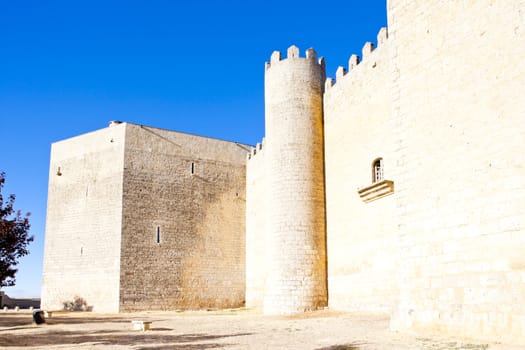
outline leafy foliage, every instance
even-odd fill
[[[15,283],[15,275],[17,271],[15,267],[18,263],[19,258],[30,253],[27,248],[28,244],[33,241],[34,237],[29,235],[30,226],[28,213],[23,216],[19,210],[15,211],[14,207],[15,195],[9,195],[5,204],[2,191],[5,181],[5,173],[0,171],[0,287],[13,286]]]

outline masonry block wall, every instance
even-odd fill
[[[244,305],[245,283],[245,165],[248,146],[159,129],[128,124],[126,142],[123,199],[123,221],[121,255],[121,310],[136,310],[188,308],[236,307]]]
[[[326,80],[324,63],[311,48],[301,58],[297,46],[290,47],[285,59],[275,51],[265,70],[266,141],[255,147],[124,123],[52,145],[42,300],[43,308],[53,309],[77,295],[86,299],[95,311],[105,311],[242,306],[263,307],[267,314],[295,313],[327,306],[335,309],[390,312],[392,329],[407,331],[436,331],[462,336],[525,343],[525,171],[522,153],[525,149],[525,44],[525,1],[468,0],[462,1],[420,0],[388,0],[388,28],[379,32],[376,49],[368,42],[363,48],[361,63],[357,55],[350,57],[347,74],[342,67],[336,73],[336,81]],[[363,188],[371,188],[388,180],[388,196],[377,198],[363,197]],[[381,158],[383,180],[373,179],[373,162]]]
[[[64,302],[72,301],[76,296],[81,297],[97,312],[119,312],[120,239],[122,210],[122,198],[125,130],[123,126],[100,130],[52,144],[51,152],[43,275],[41,300],[43,309],[50,310],[62,309]]]
[[[389,39],[392,51],[393,101],[393,118],[397,120],[398,158],[402,170],[396,179],[396,217],[398,221],[401,265],[399,271],[400,302],[391,324],[395,329],[430,330],[480,338],[523,341],[525,332],[525,209],[525,174],[522,155],[525,148],[525,100],[522,95],[525,84],[525,45],[525,1],[406,1],[392,0],[388,2]]]
[[[385,27],[378,34],[378,47],[374,49],[371,43],[365,44],[362,54],[351,56],[347,69],[342,67],[337,70],[335,85],[331,78],[327,80],[324,98],[327,236],[329,307],[336,309],[390,312],[397,301],[398,291],[396,276],[397,246],[394,213],[394,194],[366,203],[358,193],[358,189],[370,185],[375,181],[373,177],[373,162],[381,157],[385,179],[396,180],[397,159],[395,155],[394,137],[391,132],[393,122],[391,118],[390,50]]]
[[[246,307],[253,308],[262,308],[265,294],[268,272],[268,259],[269,243],[266,231],[267,210],[266,203],[267,184],[265,152],[266,145],[264,141],[254,147],[252,151],[248,154],[248,158],[246,170]]]
[[[326,262],[325,202],[324,187],[324,152],[322,96],[324,90],[325,70],[324,60],[318,60],[314,49],[306,50],[306,57],[300,57],[298,48],[292,45],[288,50],[286,59],[281,59],[280,52],[274,52],[265,70],[265,112],[266,146],[265,155],[267,179],[267,220],[266,224],[268,244],[268,275],[264,300],[264,311],[269,314],[286,314],[318,309],[327,305]]]
[[[160,309],[188,308],[214,308],[244,306],[245,294],[245,165],[248,146],[240,144],[125,123],[115,123],[108,128],[54,144],[52,149],[42,299],[42,307],[46,309],[61,309],[63,301],[71,301],[76,295],[84,298],[94,311],[107,312]]]

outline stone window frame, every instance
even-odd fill
[[[386,196],[390,195],[394,193],[394,182],[390,180],[385,179],[385,172],[384,161],[383,157],[377,157],[372,161],[371,166],[372,178],[371,176],[372,183],[366,186],[358,188],[358,193],[361,199],[366,203],[373,201]]]

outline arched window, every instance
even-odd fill
[[[377,158],[372,164],[372,182],[374,183],[382,181],[384,178],[383,158]]]
[[[370,202],[394,193],[394,182],[385,178],[384,168],[384,164],[383,159],[379,157],[374,160],[371,164],[372,179],[372,183],[366,186],[358,188],[358,193],[361,199],[366,203]]]

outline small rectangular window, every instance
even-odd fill
[[[383,162],[382,158],[378,158],[373,162],[372,177],[372,182],[374,183],[382,181],[384,177],[384,173]]]
[[[194,175],[195,173],[195,164],[193,161],[191,164],[191,174]]]
[[[159,244],[161,239],[160,234],[161,234],[160,230],[160,226],[157,226],[156,235],[156,243],[158,243]]]

